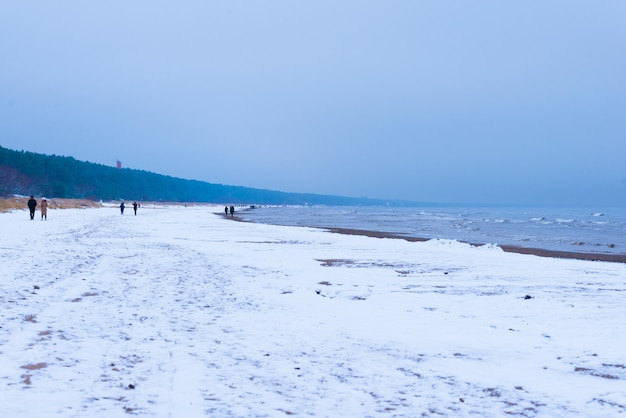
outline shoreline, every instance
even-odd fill
[[[512,245],[497,245],[505,252],[529,255],[533,255],[541,257],[567,259],[572,259],[590,261],[598,261],[620,263],[626,263],[626,254],[589,253],[557,250],[552,250],[530,247],[523,247]],[[349,235],[365,236],[375,238],[401,239],[412,242],[422,242],[429,241],[431,238],[415,237],[408,236],[398,233],[348,228],[330,227],[309,227],[329,231],[327,232]],[[223,217],[234,221],[255,223],[252,221],[245,220],[237,216],[226,215],[222,213]],[[467,243],[473,246],[481,246],[485,244]]]
[[[626,254],[587,253],[545,249],[529,247],[523,247],[512,245],[497,245],[505,252],[520,254],[533,255],[542,257],[583,260],[592,261],[600,261],[622,263],[626,263]],[[422,242],[429,241],[429,238],[411,237],[396,233],[389,233],[378,231],[374,231],[346,228],[319,228],[335,233],[365,236],[376,238],[381,238],[402,239],[412,242]],[[473,246],[481,246],[485,244],[468,243]]]

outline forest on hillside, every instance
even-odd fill
[[[382,200],[312,194],[290,193],[237,186],[231,186],[184,179],[134,169],[109,167],[101,164],[79,161],[71,157],[41,154],[25,151],[16,151],[0,147],[0,196],[31,195],[58,198],[75,198],[95,200],[126,200],[217,203],[254,204],[278,204],[377,205],[390,203]],[[404,205],[411,202],[399,202]]]

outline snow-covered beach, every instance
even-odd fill
[[[507,253],[494,246],[475,247],[452,241],[413,242],[337,234],[318,229],[231,222],[218,215],[224,207],[150,207],[121,215],[116,208],[51,210],[46,221],[29,221],[26,210],[0,214],[0,320],[0,417],[114,417],[118,416],[197,417],[317,416],[321,417],[416,416],[608,417],[626,415],[626,264],[559,259]]]

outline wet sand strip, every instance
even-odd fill
[[[626,254],[587,253],[549,250],[537,248],[522,247],[511,245],[498,245],[503,251],[512,253],[533,255],[543,257],[560,258],[584,260],[613,262],[626,263]],[[413,242],[421,242],[428,241],[428,238],[412,237],[397,233],[384,232],[345,228],[321,228],[330,232],[351,235],[358,235],[379,238],[383,238],[402,239]],[[469,243],[470,245],[479,246],[484,244]]]
[[[528,247],[523,247],[511,245],[498,245],[503,251],[512,253],[532,255],[543,257],[598,261],[626,263],[626,254],[589,253],[551,250]],[[349,235],[357,235],[378,238],[402,239],[412,242],[424,242],[430,240],[430,238],[417,237],[407,236],[401,233],[397,233],[334,227],[330,228],[322,227],[311,227],[325,230],[334,233]],[[241,222],[252,222],[244,220],[239,217],[223,214],[225,218]],[[471,245],[480,246],[485,244],[469,243]]]

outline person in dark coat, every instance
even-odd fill
[[[123,215],[125,207],[125,205],[123,201],[122,201],[120,205],[120,210],[122,215]]]
[[[35,215],[35,211],[37,204],[36,200],[33,198],[35,197],[31,195],[29,200],[28,202],[28,206],[30,213],[30,219],[33,220]]]
[[[228,206],[225,206],[225,215],[228,215],[229,210]]]
[[[133,208],[135,216],[136,216],[137,212],[138,204],[137,202],[133,202]]]
[[[232,218],[234,215],[235,209],[233,205],[230,206],[230,212]]]

